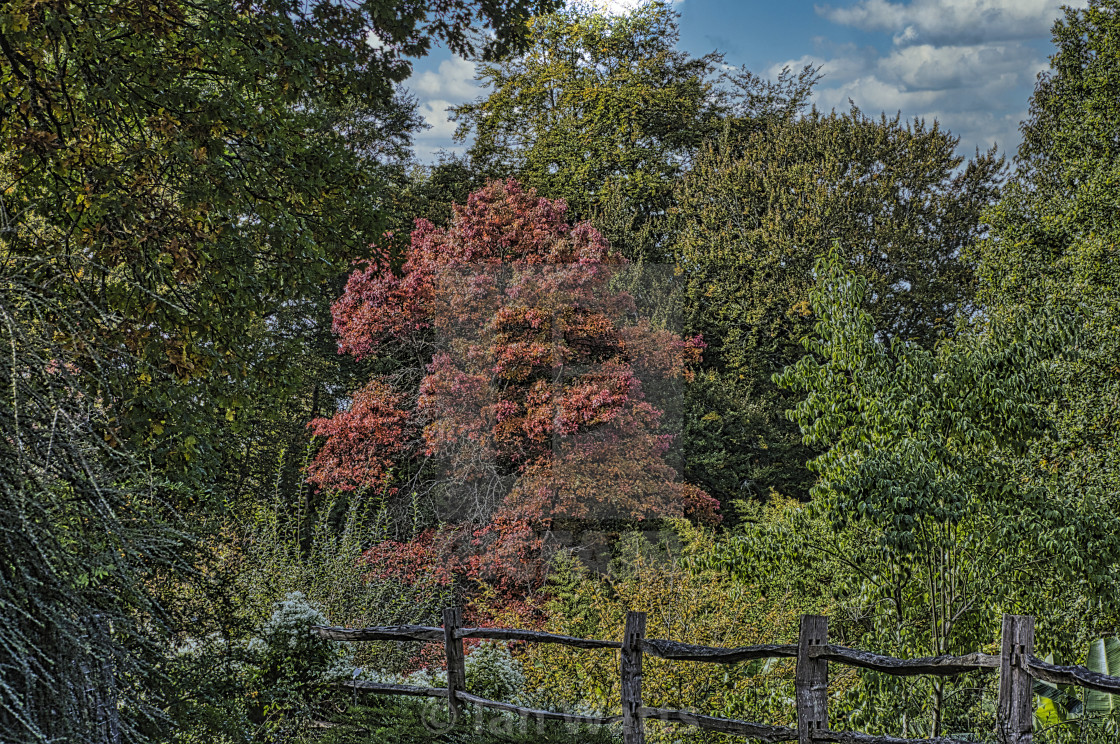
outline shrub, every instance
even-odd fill
[[[572,557],[556,563],[550,586],[552,593],[546,630],[588,638],[621,639],[627,610],[647,612],[647,636],[721,647],[796,641],[799,614],[808,610],[801,599],[780,585],[768,587],[765,575],[752,584],[736,581],[708,565],[718,542],[712,530],[680,521],[667,533],[651,536],[631,534],[621,540],[614,563],[605,575],[596,575]],[[646,705],[682,709],[773,724],[793,724],[793,661],[759,662],[729,666],[646,659],[643,666],[643,695]],[[620,696],[617,653],[529,645],[520,654],[529,690],[539,703],[561,706],[565,710],[584,709],[617,713]],[[715,736],[686,728],[671,731],[651,722],[648,735],[651,741],[690,740],[716,740]]]
[[[334,695],[329,684],[353,673],[352,659],[344,644],[324,639],[313,632],[310,626],[326,623],[325,615],[297,591],[278,602],[271,616],[260,625],[255,636],[247,641],[231,640],[216,634],[188,641],[175,650],[169,670],[180,685],[181,689],[193,691],[192,697],[179,700],[170,712],[178,725],[174,739],[178,744],[288,741],[303,731],[311,720],[324,714]]]
[[[523,695],[525,682],[520,663],[513,659],[507,644],[487,641],[475,646],[465,659],[467,689],[474,694],[495,700],[512,703]]]

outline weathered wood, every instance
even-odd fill
[[[1028,660],[1034,649],[1034,618],[1029,616],[1005,615],[1003,619],[999,692],[997,715],[997,735],[1001,744],[1032,744],[1032,680],[1029,669]]]
[[[811,647],[810,657],[844,664],[897,676],[935,675],[940,676],[951,676],[974,671],[993,672],[1000,667],[1000,657],[981,653],[975,653],[959,656],[924,657],[912,659],[901,659],[834,645]]]
[[[451,720],[460,718],[462,702],[545,719],[592,724],[623,723],[625,744],[644,744],[644,720],[653,718],[770,742],[798,740],[802,744],[818,741],[846,744],[952,744],[953,740],[945,737],[919,740],[829,730],[827,710],[828,661],[900,676],[927,675],[947,676],[1000,669],[998,733],[1001,744],[1032,744],[1032,678],[1083,687],[1111,694],[1120,694],[1120,678],[1101,674],[1080,666],[1053,665],[1033,656],[1034,619],[1026,616],[1004,616],[1001,656],[976,653],[966,655],[901,659],[828,644],[827,617],[803,616],[798,645],[763,644],[726,649],[645,637],[645,613],[628,613],[623,642],[579,638],[530,630],[490,628],[461,628],[461,612],[456,608],[444,611],[444,628],[409,625],[362,628],[313,627],[321,637],[346,641],[444,641],[448,664],[448,688],[429,688],[354,680],[337,683],[339,687],[367,693],[447,698]],[[462,640],[467,638],[554,643],[585,649],[619,648],[623,710],[621,716],[594,717],[527,708],[471,695],[465,691],[465,664]],[[761,658],[796,658],[797,730],[674,710],[642,707],[641,687],[643,653],[665,659],[726,664]]]
[[[1120,677],[1111,676],[1092,671],[1083,666],[1075,665],[1059,665],[1051,664],[1033,656],[1028,656],[1028,670],[1033,677],[1057,684],[1064,684],[1075,685],[1110,694],[1120,694]]]
[[[646,626],[646,613],[627,612],[625,627],[620,656],[621,691],[624,744],[645,744],[644,722],[639,713],[642,706],[642,649]]]
[[[455,637],[461,629],[462,621],[461,610],[457,607],[444,609],[443,614],[445,652],[447,669],[448,705],[448,712],[452,726],[460,720],[461,708],[457,694],[465,691],[465,657],[462,639]]]
[[[444,688],[431,688],[408,685],[379,683],[363,680],[347,680],[336,683],[337,687],[348,689],[371,694],[397,695],[444,698],[448,697],[448,690]]]
[[[615,724],[622,721],[622,716],[605,716],[601,717],[562,713],[558,712],[524,707],[492,700],[463,692],[459,692],[455,695],[460,701],[473,704],[482,707],[504,711],[535,718],[593,725],[602,725]]]
[[[841,744],[960,744],[960,740],[944,737],[921,739],[914,739],[877,735],[870,735],[858,732],[825,730],[816,735],[816,740],[826,742],[837,742]]]
[[[774,658],[796,658],[798,646],[790,644],[781,645],[775,644],[764,644],[726,649],[659,639],[645,639],[642,645],[643,652],[648,655],[669,660],[693,661],[729,664],[750,660]]]
[[[812,657],[812,650],[828,645],[828,618],[823,616],[802,615],[800,628],[795,683],[799,744],[811,744],[818,734],[829,728],[827,705],[828,668],[826,660]]]
[[[767,725],[739,720],[708,716],[678,710],[642,707],[638,712],[641,718],[686,724],[707,730],[747,737],[760,742],[773,742],[796,741],[798,737],[798,730],[788,727]]]
[[[443,629],[430,626],[403,625],[395,626],[356,628],[349,628],[325,626],[312,626],[313,630],[321,637],[338,641],[395,641],[406,640],[423,642],[428,641],[441,641],[445,638]]]
[[[622,647],[622,643],[618,641],[591,639],[585,639],[552,633],[515,629],[481,628],[464,628],[456,635],[461,639],[485,639],[505,641],[525,641],[539,643],[552,643],[585,649],[618,649]]]

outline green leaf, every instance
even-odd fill
[[[1092,671],[1113,676],[1120,676],[1120,638],[1114,637],[1095,639],[1090,643],[1086,666]],[[1114,716],[1120,709],[1120,696],[1114,695],[1093,690],[1087,690],[1085,697],[1085,707],[1086,715],[1093,717]]]

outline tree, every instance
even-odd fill
[[[615,560],[603,571],[592,571],[578,561],[560,559],[549,579],[548,617],[543,630],[583,638],[618,638],[623,631],[628,610],[648,613],[648,637],[686,639],[691,643],[728,648],[765,643],[789,642],[796,639],[799,614],[815,611],[800,598],[778,591],[767,597],[764,590],[776,586],[773,575],[757,575],[748,584],[731,577],[712,560],[723,548],[720,532],[678,521],[660,535],[627,535],[619,544]],[[718,716],[788,725],[796,712],[789,703],[793,690],[793,667],[761,660],[734,665],[688,664],[651,658],[643,660],[643,696],[664,705],[685,706]],[[591,655],[534,645],[521,654],[529,686],[546,692],[550,706],[608,711],[619,710],[617,659],[607,655]],[[659,727],[646,733],[650,742],[664,743],[681,740],[681,731],[668,727]]]
[[[638,317],[632,298],[609,285],[624,263],[587,223],[567,224],[564,203],[541,198],[512,182],[495,181],[456,207],[451,226],[442,229],[419,219],[399,272],[379,261],[353,274],[333,312],[341,350],[360,358],[379,353],[412,360],[412,366],[373,380],[355,394],[349,409],[311,424],[326,439],[309,469],[311,481],[324,488],[420,491],[433,505],[437,520],[468,524],[474,553],[469,559],[482,576],[525,591],[539,585],[554,531],[580,531],[595,523],[624,523],[689,514],[711,518],[717,504],[698,489],[678,483],[663,456],[672,438],[658,426],[662,412],[646,398],[653,381],[683,377],[704,346],[699,339],[683,339]]]
[[[14,1],[0,9],[0,311],[8,361],[2,372],[7,397],[0,406],[0,511],[4,516],[0,634],[0,739],[16,741],[166,741],[161,666],[175,631],[198,630],[162,602],[193,577],[188,529],[179,507],[199,511],[214,504],[211,476],[250,399],[289,392],[284,362],[293,340],[273,331],[284,312],[314,304],[316,295],[381,228],[387,160],[406,147],[415,112],[393,92],[408,71],[406,56],[422,54],[436,37],[462,53],[494,54],[517,46],[527,11],[552,9],[550,0],[445,0],[422,4],[375,0],[345,5],[265,0],[261,2]],[[492,42],[472,37],[475,22],[495,30]],[[376,122],[382,139],[366,138],[355,126]],[[384,43],[380,50],[366,43],[371,26]]]
[[[820,515],[838,537],[817,543],[808,529],[779,548],[780,560],[833,553],[838,571],[830,576],[833,591],[869,625],[861,644],[910,656],[966,653],[989,641],[1000,612],[1016,611],[1055,618],[1048,604],[1077,593],[1111,605],[1116,583],[1110,568],[1119,554],[1117,514],[1105,503],[1065,498],[1020,475],[1041,466],[1021,461],[1034,439],[1046,437],[1054,388],[1050,372],[1062,341],[1055,318],[1046,316],[968,331],[931,349],[880,333],[866,307],[870,281],[846,269],[838,251],[817,262],[818,282],[809,296],[817,327],[806,343],[810,352],[775,378],[778,383],[806,394],[791,414],[809,444],[823,450],[810,466],[819,475],[809,513]],[[899,721],[935,737],[948,730],[968,730],[968,694],[951,699],[944,680],[931,681],[926,699],[901,697],[879,678],[870,677],[858,716],[877,729]],[[1077,633],[1055,621],[1046,631],[1069,640]],[[748,555],[765,543],[747,536],[740,547]]]
[[[769,377],[803,355],[798,341],[816,322],[808,302],[814,258],[839,239],[846,264],[872,283],[865,300],[880,332],[931,347],[941,333],[952,333],[955,314],[971,312],[974,280],[961,256],[980,236],[979,212],[996,197],[1003,161],[991,151],[966,163],[955,152],[958,140],[935,124],[868,118],[855,109],[849,112],[763,119],[752,131],[707,144],[678,188],[674,251],[683,285],[684,327],[691,333],[702,333],[709,346],[703,366],[689,392],[686,478],[723,500],[775,491],[805,499],[812,480],[804,465],[813,455],[783,415],[796,399],[774,386]]]
[[[413,165],[408,174],[407,182],[401,192],[399,205],[396,211],[400,215],[399,223],[393,227],[395,233],[403,237],[405,244],[415,219],[420,218],[427,219],[438,227],[445,227],[450,224],[453,214],[453,204],[464,204],[470,193],[483,187],[486,181],[482,174],[472,169],[467,156],[442,155],[438,163],[430,166]]]
[[[96,393],[120,384],[122,356],[86,355],[96,366],[83,368],[69,361],[69,340],[57,332],[59,320],[74,335],[101,321],[96,306],[73,306],[65,292],[65,273],[43,287],[43,270],[0,261],[0,338],[7,353],[0,374],[5,393],[0,400],[0,611],[0,740],[16,742],[81,741],[99,744],[156,739],[163,722],[163,687],[158,664],[169,640],[169,614],[156,600],[157,588],[168,575],[182,575],[189,539],[168,504],[177,500],[174,486],[108,438],[112,418],[106,398]]]
[[[565,199],[574,218],[589,219],[613,190],[622,193],[638,228],[670,207],[673,184],[705,138],[719,129],[724,108],[714,86],[719,56],[713,53],[696,59],[674,48],[678,38],[677,14],[661,1],[642,5],[629,14],[614,16],[577,6],[531,21],[532,45],[520,54],[498,63],[479,66],[479,79],[491,89],[488,95],[453,109],[459,141],[475,134],[469,153],[473,166],[490,176],[513,176],[549,197]],[[642,256],[654,262],[666,258],[663,253]]]
[[[1007,317],[1049,306],[1079,318],[1079,338],[1067,348],[1059,373],[1062,379],[1059,434],[1049,441],[1039,442],[1032,459],[1047,463],[1049,486],[1072,497],[1102,499],[1116,505],[1120,486],[1120,440],[1115,423],[1120,407],[1120,374],[1115,363],[1120,354],[1120,207],[1114,186],[1120,174],[1120,107],[1115,94],[1120,87],[1120,56],[1114,38],[1120,27],[1120,3],[1095,0],[1082,10],[1069,9],[1052,31],[1056,48],[1048,70],[1041,74],[1031,102],[1029,118],[1023,124],[1024,139],[1016,159],[1016,171],[998,204],[984,214],[991,234],[975,251],[985,309],[994,317]]]
[[[232,382],[254,373],[276,386],[284,377],[276,368],[285,356],[274,344],[245,345],[251,327],[284,305],[313,295],[385,227],[380,212],[386,185],[378,148],[347,124],[376,122],[387,126],[381,143],[406,142],[415,115],[393,97],[395,84],[409,74],[407,56],[425,53],[434,37],[461,53],[496,54],[516,47],[528,12],[552,9],[553,0],[447,0],[419,5],[376,0],[352,4],[275,0],[254,4],[209,0],[199,3],[92,2],[61,0],[49,3],[9,2],[0,16],[0,149],[3,159],[4,253],[14,259],[66,267],[74,296],[90,298],[104,311],[105,325],[96,329],[98,346],[128,352],[143,365],[132,388],[112,391],[116,438],[187,471],[216,459],[206,422],[236,417],[245,396]],[[483,43],[471,34],[476,18],[496,35]],[[95,339],[72,339],[77,356]],[[384,44],[378,49],[366,42],[371,27]]]

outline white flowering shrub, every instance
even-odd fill
[[[245,643],[230,642],[228,638],[217,632],[203,636],[186,639],[172,647],[167,662],[168,676],[179,689],[189,689],[194,694],[177,696],[170,702],[168,713],[175,724],[169,744],[248,744],[256,727],[252,717],[249,680],[253,678],[255,668]]]
[[[346,644],[323,638],[312,630],[312,626],[329,624],[324,614],[307,600],[301,592],[290,592],[277,605],[272,615],[258,630],[257,636],[249,641],[249,650],[259,656],[262,670],[266,673],[276,674],[297,683],[327,683],[351,675],[353,667]]]
[[[467,649],[465,668],[467,688],[473,694],[504,702],[515,702],[522,699],[525,682],[520,663],[514,659],[505,643],[486,641]],[[422,668],[407,674],[394,674],[381,670],[359,670],[356,675],[366,680],[386,683],[438,688],[447,687],[447,671],[439,668]]]
[[[316,744],[381,744],[389,742],[415,744],[571,744],[622,744],[618,725],[598,726],[526,718],[514,713],[466,705],[463,720],[453,728],[448,726],[446,700],[418,700],[414,698],[391,696],[370,696],[346,711],[344,718],[334,719],[346,724],[324,731]],[[525,691],[526,681],[520,664],[511,654],[507,644],[488,641],[468,646],[465,661],[466,685],[469,692],[486,698],[538,708]],[[355,678],[377,682],[439,688],[446,687],[446,671],[435,667],[421,669],[408,674],[394,673],[385,669],[355,669]],[[355,738],[355,730],[362,730],[363,736]],[[568,712],[562,705],[556,710]]]
[[[352,676],[354,671],[347,644],[320,638],[311,627],[328,623],[324,614],[301,593],[292,591],[276,604],[270,617],[259,625],[250,640],[232,640],[215,633],[185,640],[172,649],[169,671],[197,694],[193,698],[176,700],[171,714],[178,724],[173,739],[174,744],[254,744],[258,742],[292,742],[309,721],[319,717],[333,694],[330,683]]]
[[[447,687],[447,677],[446,670],[442,669],[428,668],[422,668],[405,675],[398,676],[395,681],[400,684],[427,687]]]
[[[472,649],[465,659],[465,665],[467,688],[474,694],[494,700],[506,702],[513,702],[521,699],[525,684],[520,663],[514,659],[505,643],[485,641]]]

